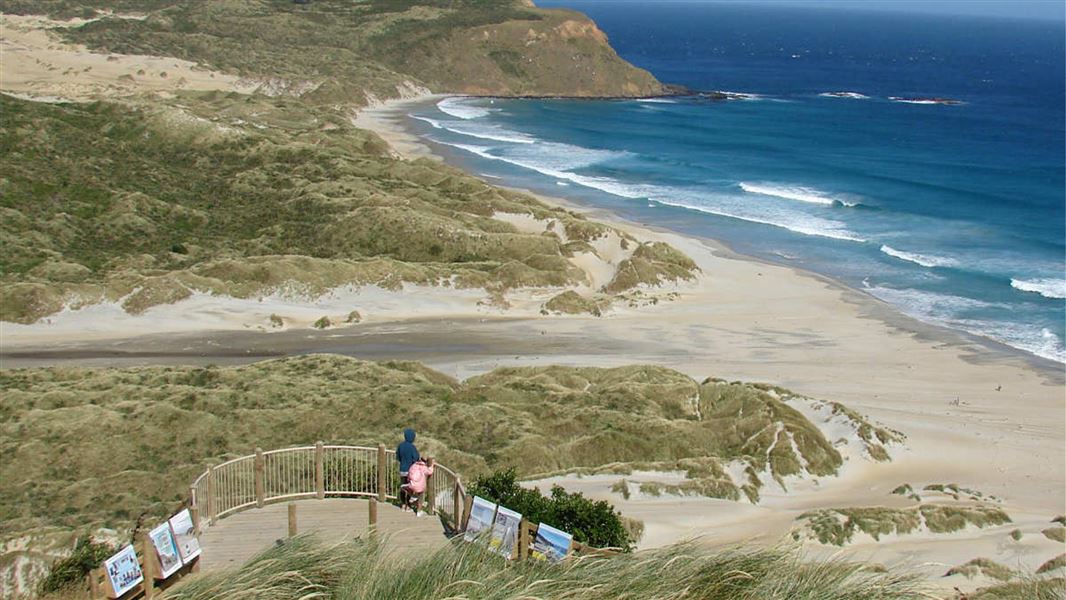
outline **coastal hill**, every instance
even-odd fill
[[[67,38],[97,51],[131,55],[169,56],[192,61],[211,69],[260,81],[271,91],[293,94],[315,103],[340,103],[361,105],[421,88],[435,92],[511,96],[629,97],[662,94],[665,88],[650,74],[620,59],[593,21],[574,11],[537,9],[527,2],[470,0],[371,0],[363,2],[320,0],[305,3],[220,0],[193,2],[126,0],[119,2],[88,2],[75,0],[7,1],[0,3],[4,13],[48,14],[57,18],[97,18],[104,9],[127,16],[101,19],[67,31]]]

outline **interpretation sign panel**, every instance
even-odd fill
[[[144,579],[137,555],[133,545],[127,545],[114,555],[105,561],[105,569],[115,597],[119,597],[139,585]]]
[[[149,532],[149,536],[153,545],[159,561],[161,578],[165,579],[181,568],[183,563],[179,554],[179,551],[170,527],[169,523],[163,523]]]
[[[195,528],[189,509],[185,509],[172,517],[169,522],[180,557],[183,562],[187,563],[201,554],[201,549],[197,538],[195,534]]]
[[[479,497],[474,497],[466,531],[463,538],[468,541],[475,541],[483,531],[486,531],[493,526],[493,519],[497,509],[497,505]]]

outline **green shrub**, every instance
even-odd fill
[[[87,574],[116,552],[116,548],[106,543],[92,541],[92,537],[88,536],[78,539],[71,555],[56,561],[52,566],[47,576],[41,582],[38,590],[42,593],[55,592],[84,581]]]
[[[499,470],[477,479],[468,492],[521,513],[530,522],[547,524],[572,534],[576,541],[599,548],[610,547],[631,551],[634,546],[634,541],[626,528],[622,517],[609,502],[590,500],[580,493],[569,493],[559,486],[553,486],[549,497],[542,495],[539,489],[524,488],[518,484],[515,469]]]

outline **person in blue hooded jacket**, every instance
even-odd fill
[[[414,443],[416,435],[415,431],[411,428],[407,428],[403,430],[404,437],[404,441],[399,444],[396,450],[396,458],[399,463],[399,469],[401,482],[400,495],[400,503],[403,510],[406,510],[408,505],[408,499],[406,490],[403,486],[408,483],[408,471],[413,464],[421,458],[418,450]]]

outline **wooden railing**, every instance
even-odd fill
[[[376,447],[328,445],[318,441],[315,445],[267,451],[256,449],[255,453],[208,467],[191,485],[189,491],[190,509],[200,531],[231,514],[270,503],[294,500],[333,497],[363,497],[385,502],[398,497],[400,481],[395,452],[380,444]],[[430,512],[440,515],[453,528],[460,529],[467,496],[459,477],[447,467],[437,464],[428,482],[425,502]]]

